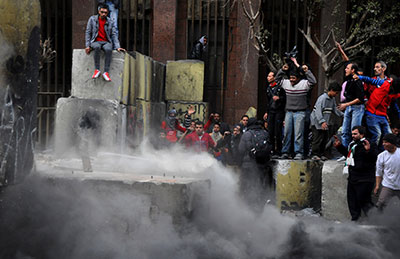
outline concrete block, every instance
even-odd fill
[[[152,59],[138,52],[135,52],[135,59],[136,57],[135,66],[135,81],[136,93],[136,98],[141,100],[150,101],[151,92],[152,76]]]
[[[205,102],[195,102],[175,101],[168,101],[167,106],[167,111],[168,111],[173,108],[177,110],[177,117],[180,121],[183,124],[184,116],[190,105],[194,106],[195,112],[192,116],[192,119],[197,119],[201,121],[206,122],[208,119],[209,107],[209,103]]]
[[[152,64],[153,68],[152,69],[152,79],[151,88],[152,86],[151,93],[151,101],[154,102],[161,102],[164,100],[165,92],[164,94],[165,78],[165,65],[159,62],[153,60]]]
[[[136,94],[135,89],[135,80],[134,82],[135,76],[135,58],[130,55],[125,55],[124,60],[123,80],[123,84],[121,94],[121,103],[128,105],[134,105],[135,97]]]
[[[326,218],[332,220],[339,220],[341,221],[350,220],[351,218],[348,208],[347,199],[347,177],[349,176],[343,174],[342,171],[344,166],[344,162],[330,161],[325,161],[322,171],[322,188],[321,209],[322,215]]]
[[[108,153],[99,153],[97,157],[92,157],[93,172],[89,173],[85,173],[81,168],[81,161],[77,159],[61,160],[54,160],[50,157],[42,158],[37,158],[37,176],[46,179],[49,184],[56,184],[57,186],[68,185],[79,186],[95,195],[107,194],[107,197],[113,197],[113,194],[123,193],[125,194],[129,193],[136,198],[144,197],[146,202],[142,202],[142,206],[148,206],[147,210],[151,219],[157,220],[157,214],[161,213],[165,213],[171,216],[175,226],[179,227],[190,215],[194,209],[198,208],[208,196],[210,185],[209,179],[194,177],[166,175],[164,170],[161,169],[157,171],[153,167],[150,172],[143,168],[142,171],[134,170],[138,165],[143,164],[143,158],[139,158],[131,156]],[[150,160],[145,163],[151,163]]]
[[[151,108],[150,113],[150,128],[153,129],[157,130],[160,129],[161,123],[164,119],[165,121],[166,113],[166,104],[163,102],[151,102],[150,107]]]
[[[276,203],[279,209],[284,210],[300,210],[306,208],[312,208],[316,211],[320,211],[321,205],[321,179],[322,163],[317,161],[305,160],[277,160],[274,170],[274,177],[276,181]]]
[[[71,89],[71,95],[75,97],[91,99],[114,100],[121,101],[121,96],[123,91],[124,79],[123,74],[126,60],[124,55],[130,55],[126,53],[120,53],[113,50],[110,71],[111,82],[106,82],[101,76],[95,80],[91,78],[94,71],[93,51],[87,56],[84,49],[74,49],[73,54],[72,78]],[[101,54],[101,71],[104,67],[104,53]]]
[[[98,147],[104,147],[113,150],[122,143],[121,137],[124,130],[122,126],[124,105],[120,104],[116,101],[73,98],[60,98],[57,103],[55,133],[55,151],[59,156],[69,151],[76,152],[81,140],[82,127],[80,127],[80,123],[86,114],[90,130],[86,131],[90,138],[89,142],[91,146],[88,150],[94,150]]]
[[[136,126],[137,138],[141,140],[143,139],[143,137],[147,135],[150,129],[150,119],[151,103],[148,101],[141,100],[137,99],[136,102]]]
[[[166,100],[178,100],[196,102],[203,102],[204,76],[204,64],[202,61],[194,60],[181,60],[179,61],[168,61],[166,67]]]

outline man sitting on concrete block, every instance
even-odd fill
[[[118,38],[118,34],[114,25],[114,21],[107,16],[108,12],[109,12],[107,4],[98,4],[98,15],[94,15],[89,18],[87,25],[85,36],[85,42],[86,46],[85,50],[87,55],[94,49],[94,57],[95,69],[94,73],[92,77],[94,79],[98,78],[101,73],[100,68],[100,51],[102,48],[105,52],[105,61],[104,72],[102,75],[104,79],[109,82],[111,79],[109,75],[109,71],[111,62],[112,50],[115,49],[118,51],[125,51],[120,45]]]

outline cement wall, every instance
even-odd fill
[[[190,215],[199,206],[203,206],[204,198],[208,196],[208,192],[210,187],[210,183],[209,179],[199,178],[177,177],[156,172],[152,175],[145,174],[134,170],[127,172],[118,171],[118,162],[125,164],[124,168],[127,168],[126,164],[135,164],[135,158],[126,156],[119,159],[114,156],[114,170],[109,172],[104,170],[101,159],[107,159],[100,157],[93,158],[94,171],[91,173],[86,173],[76,168],[80,161],[76,160],[70,160],[66,163],[59,160],[53,160],[49,156],[44,159],[39,157],[37,161],[37,169],[36,176],[48,180],[48,184],[57,185],[75,186],[73,188],[81,188],[92,193],[107,193],[112,197],[114,192],[124,193],[128,193],[134,197],[145,197],[148,202],[143,202],[143,206],[148,205],[148,211],[149,215],[152,220],[157,220],[158,214],[165,213],[172,217],[174,225],[178,228]],[[203,198],[200,201],[200,193]]]
[[[166,67],[166,100],[175,100],[197,102],[203,102],[204,76],[204,62],[197,60],[181,60],[177,61],[168,61]]]
[[[2,0],[0,3],[0,9],[2,12],[0,18],[0,186],[10,184],[21,182],[25,176],[31,171],[33,164],[33,151],[34,147],[37,116],[37,95],[39,72],[40,23],[41,19],[40,1],[36,0],[22,0],[18,1]]]
[[[321,207],[321,179],[322,163],[317,161],[305,160],[276,160],[277,162],[274,167],[274,176],[276,183],[276,203],[278,208],[282,210],[300,210],[306,208],[312,208],[316,211],[320,211]]]
[[[339,220],[341,221],[350,220],[351,218],[348,208],[347,199],[347,176],[342,173],[344,165],[344,162],[329,161],[325,161],[322,171],[322,197],[321,201],[322,211],[322,215],[326,218],[332,220]]]
[[[60,156],[68,152],[77,153],[81,139],[80,135],[82,130],[87,130],[90,138],[90,145],[89,150],[95,150],[99,147],[108,148],[115,151],[124,143],[122,136],[125,130],[122,126],[123,114],[124,105],[120,104],[116,101],[106,100],[87,99],[77,98],[60,98],[57,103],[55,133],[55,153]],[[87,116],[89,126],[81,126],[82,119]]]
[[[197,119],[206,123],[208,119],[209,111],[209,103],[205,102],[198,102],[178,101],[174,101],[172,100],[167,102],[167,111],[168,111],[174,108],[177,112],[177,117],[181,123],[183,123],[184,117],[189,107],[189,106],[193,106],[196,112],[192,115],[192,119],[196,120]]]

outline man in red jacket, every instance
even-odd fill
[[[161,125],[161,129],[165,132],[167,140],[172,143],[176,143],[178,141],[177,134],[177,130],[178,130],[185,133],[186,129],[180,125],[178,119],[176,118],[177,112],[175,109],[171,109],[168,113],[167,117],[166,118],[162,123]]]
[[[204,132],[204,126],[203,122],[198,121],[195,125],[195,131],[193,132],[187,136],[185,138],[186,147],[192,147],[195,151],[199,152],[203,151],[207,151],[210,149],[215,147],[215,143],[212,139],[209,134]]]
[[[370,78],[363,76],[355,76],[355,79],[359,79],[365,82],[378,84],[380,87],[375,89],[372,93],[367,103],[366,108],[365,117],[368,130],[371,134],[371,142],[379,145],[380,140],[381,136],[383,136],[391,132],[388,120],[387,119],[387,110],[392,100],[400,97],[400,94],[394,94],[390,93],[391,86],[393,89],[398,88],[399,83],[399,79],[391,80],[393,79],[388,79],[383,81],[381,80],[371,80]]]

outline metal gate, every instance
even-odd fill
[[[58,98],[68,96],[71,82],[72,42],[72,22],[71,1],[67,0],[43,1],[41,3],[42,18],[41,25],[41,39],[43,43],[46,39],[50,39],[52,49],[56,50],[57,53],[54,60],[50,63],[45,64],[40,72],[40,80],[38,92],[38,111],[37,116],[38,120],[37,141],[37,149],[46,148],[50,142],[53,131],[56,104]]]
[[[205,67],[204,100],[210,103],[210,110],[215,111],[217,110],[221,112],[223,108],[223,92],[226,87],[227,61],[228,29],[230,5],[224,0],[188,0],[187,20],[188,20],[187,50],[190,51],[194,43],[203,35],[208,35],[208,48],[205,59]]]

